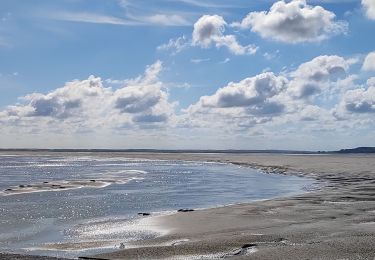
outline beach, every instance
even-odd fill
[[[374,259],[375,252],[375,155],[291,155],[269,154],[125,154],[131,157],[215,161],[235,163],[243,166],[260,168],[265,171],[312,177],[321,182],[322,186],[319,190],[288,198],[280,198],[252,203],[234,205],[151,218],[146,221],[153,225],[157,225],[169,231],[168,235],[154,239],[142,241],[128,245],[129,249],[93,256],[97,258],[112,259],[154,259],[158,258],[185,259],[223,258],[230,257],[240,259]]]
[[[33,260],[220,259],[375,260],[375,0],[75,0],[0,0],[0,209],[0,260]]]
[[[106,153],[106,156],[130,158],[216,162],[231,163],[241,167],[248,167],[260,169],[265,173],[274,173],[314,178],[317,183],[316,189],[299,195],[205,209],[155,216],[146,216],[140,220],[142,226],[163,230],[164,235],[154,238],[124,244],[124,249],[97,255],[82,255],[89,259],[210,259],[223,258],[246,259],[374,259],[375,252],[375,155],[362,155],[349,154],[341,155],[333,154],[311,155],[261,154],[212,154],[160,153]],[[10,255],[0,255],[0,259],[29,259]]]

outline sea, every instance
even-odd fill
[[[116,250],[141,239],[148,239],[163,235],[163,227],[150,227],[143,221],[157,215],[171,214],[180,209],[201,209],[294,195],[309,191],[315,185],[314,180],[300,177],[265,173],[259,170],[225,163],[169,160],[130,159],[120,155],[93,153],[88,154],[70,153],[1,153],[0,158],[0,252],[5,252],[66,257],[75,257]]]

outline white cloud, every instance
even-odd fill
[[[263,54],[263,57],[267,60],[272,60],[276,58],[277,58],[277,55],[278,57],[280,51],[278,50],[276,50],[276,51],[272,53],[266,52]]]
[[[254,32],[259,33],[262,37],[288,43],[312,42],[323,40],[333,35],[347,32],[347,22],[335,21],[335,14],[326,10],[320,6],[312,6],[307,4],[305,0],[293,0],[290,2],[286,2],[283,0],[273,4],[269,11],[255,12],[250,13],[239,23],[235,23],[232,25],[244,29],[250,29]]]
[[[350,116],[350,114],[354,114],[358,115],[362,114],[375,113],[375,78],[370,78],[367,82],[367,89],[363,87],[349,90],[344,94],[339,105],[334,111],[335,115],[341,119],[345,118],[345,116]]]
[[[58,12],[51,14],[47,15],[48,18],[57,20],[88,23],[103,24],[121,25],[128,26],[146,26],[144,25],[153,26],[190,26],[191,22],[187,20],[184,16],[177,14],[165,14],[161,13],[151,14],[147,16],[141,15],[133,15],[127,14],[122,17],[118,17],[102,14],[93,13],[85,12]]]
[[[278,95],[284,91],[287,86],[288,80],[281,76],[276,76],[272,73],[264,73],[243,80],[236,83],[232,82],[216,91],[216,93],[210,96],[204,96],[195,104],[190,106],[187,110],[192,120],[202,118],[201,123],[206,124],[217,124],[222,121],[235,125],[250,126],[267,122],[276,116],[284,112],[285,106],[280,102]]]
[[[367,81],[367,85],[370,86],[375,86],[375,77],[371,77],[373,78],[369,78]]]
[[[249,77],[237,82],[232,82],[217,90],[211,95],[204,96],[181,113],[175,114],[176,104],[170,101],[167,86],[158,79],[163,67],[160,61],[146,68],[143,74],[135,78],[117,82],[123,85],[118,88],[112,88],[105,85],[105,81],[93,76],[85,80],[75,80],[47,93],[33,93],[22,98],[19,103],[0,111],[0,123],[3,133],[14,136],[16,131],[21,136],[40,132],[73,136],[78,133],[93,131],[108,136],[128,133],[132,138],[140,133],[158,135],[162,126],[170,135],[178,134],[184,131],[207,131],[208,135],[223,134],[224,137],[247,134],[259,131],[271,134],[280,134],[280,138],[302,131],[305,136],[311,132],[334,132],[359,124],[366,126],[373,121],[369,115],[375,114],[375,78],[368,79],[367,86],[358,86],[352,83],[358,78],[354,75],[348,75],[353,60],[337,56],[320,56],[302,64],[292,72],[279,74],[268,72]],[[318,90],[313,89],[312,94],[295,96],[295,83],[311,82],[317,85]],[[319,98],[339,86],[342,90],[336,92],[332,102],[325,103]],[[170,87],[178,87],[179,83],[173,83]],[[337,75],[343,75],[342,79]]]
[[[305,121],[315,121],[320,119],[322,115],[322,114],[326,113],[326,111],[318,106],[312,105],[306,105],[308,106],[304,106],[300,111],[299,115],[298,115],[300,120]]]
[[[349,74],[351,65],[357,61],[353,59],[348,59],[338,56],[320,56],[302,64],[292,72],[286,73],[282,72],[278,75],[272,72],[266,72],[242,80],[238,82],[231,82],[227,86],[220,88],[212,95],[201,97],[198,102],[188,107],[187,112],[192,125],[197,125],[208,128],[213,127],[222,127],[234,129],[245,129],[259,125],[266,126],[296,124],[300,122],[321,128],[332,127],[337,119],[332,112],[341,96],[349,89],[356,86],[352,82],[359,77]],[[330,100],[322,105],[322,101]]]
[[[220,108],[231,107],[247,107],[264,103],[270,98],[280,93],[286,87],[288,80],[283,77],[278,77],[271,73],[263,73],[251,78],[247,78],[237,83],[232,82],[220,89],[212,96],[205,96],[200,99],[201,107],[216,107]]]
[[[368,90],[361,89],[349,90],[344,97],[345,107],[349,112],[358,113],[375,113],[375,87],[373,86],[366,89]]]
[[[370,19],[371,19],[375,20],[375,1],[371,0],[362,0],[362,5],[364,8],[366,12],[367,17]]]
[[[308,62],[301,64],[298,69],[291,73],[293,79],[288,90],[293,97],[298,98],[309,98],[322,92],[328,89],[333,86],[332,82],[335,82],[342,77],[344,77],[350,66],[354,61],[352,60],[345,60],[344,58],[337,56],[319,56]]]
[[[198,64],[204,62],[210,61],[210,59],[208,58],[203,58],[205,59],[202,58],[200,59],[192,59],[189,61],[195,64]]]
[[[176,55],[178,53],[182,51],[190,46],[190,43],[188,39],[183,35],[183,36],[174,39],[170,39],[168,42],[157,47],[157,50],[162,51],[170,51],[172,55]]]
[[[225,35],[225,28],[227,24],[222,16],[216,15],[204,15],[194,24],[194,28],[192,36],[192,42],[193,46],[199,46],[204,48],[208,48],[212,45],[214,45],[218,48],[222,47],[226,47],[232,53],[236,55],[255,54],[258,48],[254,45],[250,45],[244,46],[238,43],[236,37],[233,35]]]
[[[203,47],[208,48],[215,40],[215,38],[219,39],[222,37],[225,30],[226,23],[222,16],[215,15],[204,15],[194,24],[193,39],[193,45],[199,45]]]
[[[158,5],[149,4],[149,1],[144,1],[136,0],[138,1],[126,0],[119,0],[118,3],[120,7],[124,10],[124,15],[128,20],[133,21],[142,25],[148,25],[155,26],[153,25],[162,26],[189,26],[193,24],[190,18],[192,15],[192,13],[171,8],[162,7]]]
[[[366,71],[375,71],[375,52],[372,52],[368,54],[365,59],[363,64],[362,69]]]
[[[219,64],[225,64],[229,62],[230,62],[231,59],[229,58],[225,58],[225,59],[219,62]]]
[[[9,126],[22,126],[27,127],[30,122],[38,125],[45,130],[52,126],[64,129],[64,126],[77,131],[84,129],[92,130],[120,128],[124,126],[131,127],[137,127],[146,124],[156,124],[163,125],[173,117],[174,109],[175,104],[168,101],[168,93],[161,82],[157,79],[162,69],[162,63],[159,61],[148,67],[143,75],[134,79],[128,80],[124,86],[115,90],[109,87],[104,87],[102,79],[92,76],[85,80],[75,80],[46,94],[38,93],[34,93],[21,98],[22,103],[7,107],[5,110],[0,112],[0,122]]]
[[[167,26],[184,26],[191,25],[190,21],[187,20],[187,19],[180,15],[172,14],[174,15],[166,14],[155,14],[147,17],[140,17],[138,18],[140,22],[144,22],[150,24],[162,25]]]
[[[58,20],[77,22],[93,23],[102,24],[123,25],[139,25],[139,22],[129,21],[121,18],[110,16],[99,14],[83,12],[79,13],[67,12],[60,12],[54,14],[50,16],[50,18]]]

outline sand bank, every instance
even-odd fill
[[[144,177],[137,177],[141,171],[127,171],[127,175],[131,175],[125,177],[111,176],[109,175],[104,178],[89,179],[71,180],[62,180],[46,181],[37,183],[33,183],[23,184],[15,186],[10,186],[0,191],[0,196],[8,196],[21,194],[34,193],[53,191],[55,192],[60,191],[64,191],[77,189],[84,188],[101,188],[106,187],[113,184],[124,184],[133,180],[138,180]]]

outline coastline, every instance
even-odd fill
[[[160,258],[186,259],[195,258],[224,258],[228,257],[249,259],[284,259],[373,259],[375,254],[375,155],[268,155],[257,154],[236,155],[218,154],[202,155],[192,154],[174,155],[137,154],[132,156],[140,158],[211,161],[231,163],[260,169],[266,172],[274,172],[315,178],[319,182],[327,183],[324,188],[296,196],[246,203],[150,218],[153,225],[158,225],[169,231],[168,235],[131,244],[128,249],[92,256],[92,258],[117,259],[151,258],[155,259]]]
[[[248,259],[250,254],[252,259],[299,259],[303,258],[316,259],[372,259],[375,255],[375,155],[309,155],[263,154],[194,154],[116,153],[110,155],[131,158],[156,159],[231,163],[239,166],[256,168],[266,172],[309,177],[326,184],[322,189],[293,196],[193,211],[162,216],[153,216],[144,218],[145,222],[168,230],[168,234],[154,239],[135,242],[129,245],[125,245],[125,249],[93,256],[85,256],[94,259],[174,258],[224,258],[229,257]],[[0,259],[56,259],[43,257],[23,258],[4,258]]]

